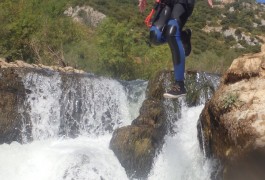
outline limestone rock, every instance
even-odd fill
[[[222,3],[229,4],[235,2],[235,0],[222,0]]]
[[[5,68],[27,68],[41,70],[48,70],[61,72],[66,73],[75,73],[82,74],[86,73],[82,70],[74,69],[74,68],[69,66],[65,67],[53,66],[48,66],[41,64],[29,64],[23,61],[19,60],[17,60],[13,62],[8,63],[3,59],[0,58],[0,68],[4,69]]]
[[[75,7],[70,7],[66,10],[65,10],[64,14],[73,18],[75,21],[83,23],[89,26],[96,27],[97,27],[100,22],[107,16],[103,14],[102,13],[95,10],[92,7],[88,6],[77,6]]]
[[[234,60],[231,66],[222,78],[221,84],[219,88],[215,93],[213,97],[206,105],[201,114],[198,125],[199,137],[201,146],[208,155],[220,159],[222,164],[221,179],[263,179],[265,176],[264,166],[265,158],[265,107],[265,57],[264,44],[261,52],[256,54],[251,54],[245,55]]]

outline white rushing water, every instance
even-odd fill
[[[151,180],[209,180],[211,172],[211,161],[205,159],[199,147],[199,143],[197,139],[197,121],[201,112],[203,108],[203,105],[196,107],[188,108],[182,104],[181,117],[176,123],[175,129],[174,129],[177,133],[172,136],[167,136],[165,139],[165,143],[163,149],[161,153],[157,158],[154,166],[149,178]]]
[[[137,117],[141,104],[145,97],[144,93],[147,83],[145,82],[140,82],[121,83],[115,80],[99,78],[81,78],[81,83],[73,82],[69,83],[71,88],[61,89],[62,80],[56,73],[51,77],[46,77],[32,73],[27,75],[24,81],[25,86],[33,92],[28,97],[27,105],[31,107],[20,111],[29,111],[32,122],[32,142],[21,144],[14,142],[9,145],[7,144],[0,145],[0,180],[128,180],[125,171],[113,153],[109,148],[109,143],[113,132],[103,124],[111,120],[113,129],[130,124],[133,119]],[[183,105],[181,116],[182,118],[177,121],[175,129],[177,132],[175,135],[166,137],[166,142],[160,155],[156,158],[154,166],[148,180],[210,180],[211,162],[205,159],[199,148],[196,125],[203,106],[188,108]],[[72,130],[72,125],[62,127],[60,123],[69,123],[66,119],[76,122],[74,127],[78,127],[78,135],[73,138],[65,134],[71,134]],[[60,131],[67,133],[60,136]]]
[[[105,136],[91,137],[79,137],[75,139],[50,139],[38,141],[31,142],[33,143],[21,145],[17,143],[13,143],[10,145],[0,145],[0,179],[3,180],[84,180],[119,179],[127,179],[125,171],[119,163],[113,152],[108,147],[111,136],[109,135]]]

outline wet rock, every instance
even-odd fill
[[[219,85],[220,81],[220,74],[207,73],[203,72],[187,71],[186,73],[185,82],[187,91],[186,100],[187,105],[190,107],[199,105],[204,104],[210,99],[215,91]]]
[[[132,178],[146,179],[151,169],[155,157],[160,151],[164,143],[164,138],[166,134],[172,134],[176,133],[173,128],[174,124],[178,119],[180,117],[181,103],[178,99],[172,100],[166,99],[162,96],[164,92],[170,90],[171,86],[174,81],[173,71],[162,71],[149,81],[146,93],[146,99],[143,103],[140,109],[140,115],[134,120],[130,126],[123,127],[115,130],[110,143],[110,147],[113,151],[126,171],[128,176]],[[190,106],[194,106],[202,103],[210,97],[215,89],[214,84],[219,81],[219,77],[217,74],[213,84],[208,79],[209,74],[194,72],[187,72],[186,77],[186,87],[188,92],[187,97],[183,100]]]
[[[18,76],[16,68],[6,68],[4,69],[0,68],[0,144],[5,143],[10,143],[14,141],[22,142],[22,123],[29,123],[22,120],[28,117],[26,113],[20,111],[20,106],[22,106],[26,97],[26,94],[31,92],[25,89],[20,77]],[[30,126],[26,126],[29,133],[31,131]]]
[[[25,88],[25,87],[21,78],[25,76],[29,73],[37,73],[41,74],[45,76],[51,76],[56,73],[61,75],[63,79],[72,78],[74,80],[86,75],[83,71],[75,69],[71,67],[66,67],[62,68],[54,66],[53,67],[41,65],[32,64],[28,64],[22,61],[16,61],[8,63],[4,59],[0,59],[0,144],[6,143],[10,143],[14,141],[22,143],[28,142],[32,140],[32,128],[30,116],[29,117],[30,108],[27,102],[27,95],[31,93],[31,91]],[[73,129],[73,133],[77,131],[74,125],[70,127]]]
[[[125,169],[129,177],[146,178],[152,166],[153,158],[155,155],[157,146],[155,146],[156,140],[154,134],[157,130],[148,126],[140,126],[132,125],[117,129],[113,134],[113,137],[110,144],[110,148],[115,152],[115,154]]]
[[[262,48],[262,52],[255,54],[251,54],[245,55],[234,60],[231,66],[222,78],[222,80],[219,88],[215,93],[213,97],[206,105],[201,114],[198,126],[198,134],[201,147],[208,157],[213,157],[219,159],[222,165],[220,173],[218,174],[218,178],[231,180],[238,179],[264,179],[265,175],[264,167],[265,157],[265,95],[265,71],[264,67],[265,59],[264,45]]]
[[[167,127],[165,106],[163,104],[163,93],[168,84],[172,78],[172,73],[167,71],[161,71],[157,76],[150,80],[147,89],[147,98],[144,102],[140,110],[140,114],[132,123],[132,125],[116,129],[113,134],[112,138],[110,142],[110,147],[113,151],[119,160],[121,164],[125,169],[128,176],[132,178],[141,178],[146,179],[152,167],[153,161],[155,156],[161,149],[164,142],[164,137],[167,132]]]

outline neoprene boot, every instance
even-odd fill
[[[176,81],[175,84],[174,84],[169,92],[163,94],[165,95],[162,95],[166,98],[176,98],[186,95],[186,91],[185,86],[183,81]]]
[[[183,46],[185,51],[185,55],[186,57],[190,55],[192,47],[191,46],[191,37],[192,33],[191,29],[185,29],[185,30],[181,32],[181,38]]]

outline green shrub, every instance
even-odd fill
[[[4,0],[0,1],[0,56],[23,60],[32,63],[42,63],[47,65],[58,64],[66,64],[92,72],[125,79],[134,79],[138,78],[147,79],[159,70],[164,69],[172,69],[172,64],[171,53],[167,44],[160,46],[151,46],[148,37],[149,31],[144,24],[144,19],[151,9],[153,5],[150,1],[147,12],[139,14],[137,5],[139,1],[121,0],[51,0],[47,1],[39,0],[13,0],[15,1]],[[206,24],[214,26],[219,26],[219,20],[222,20],[223,29],[230,27],[241,27],[239,30],[245,33],[252,32],[253,35],[262,35],[264,31],[264,26],[253,27],[249,25],[257,21],[254,16],[262,10],[250,11],[243,7],[242,4],[237,2],[233,4],[236,10],[234,13],[228,13],[229,5],[224,9],[218,8],[213,9],[209,8],[206,1],[202,0],[198,0],[194,9],[193,14],[189,19],[185,27],[193,29],[192,42],[192,55],[186,59],[186,68],[211,72],[223,72],[230,66],[232,59],[244,53],[260,51],[260,46],[249,46],[243,40],[239,42],[245,47],[245,49],[229,49],[236,42],[230,38],[225,38],[221,33],[207,33],[202,30]],[[70,17],[66,17],[63,13],[69,6],[75,6],[77,5],[89,5],[105,14],[109,17],[101,26],[96,29],[92,29],[88,26],[73,22]],[[226,14],[227,18],[220,17],[220,14]],[[89,19],[85,22],[89,25]],[[84,12],[79,13],[83,16]]]
[[[237,103],[239,103],[239,95],[236,93],[230,93],[226,95],[225,95],[222,101],[222,108],[224,108],[224,110],[228,110],[235,106],[236,106]]]

